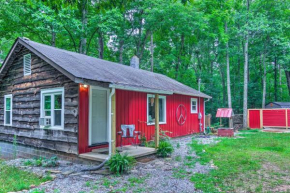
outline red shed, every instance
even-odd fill
[[[157,147],[159,143],[159,134],[161,130],[171,137],[178,137],[203,131],[204,127],[205,100],[211,97],[164,75],[139,69],[139,60],[135,55],[132,59],[130,66],[115,63],[45,45],[27,39],[17,38],[0,71],[0,80],[6,83],[2,85],[15,85],[28,82],[20,88],[35,103],[28,105],[16,102],[23,101],[23,96],[18,94],[18,86],[13,87],[0,87],[1,91],[5,96],[0,95],[7,102],[4,121],[0,115],[0,121],[5,122],[4,127],[0,126],[0,134],[6,135],[7,127],[18,128],[33,128],[32,132],[36,131],[37,135],[31,134],[20,137],[34,136],[33,140],[23,139],[29,145],[33,145],[32,141],[38,140],[33,144],[41,144],[45,148],[73,154],[81,154],[84,158],[88,158],[92,155],[98,154],[98,160],[104,159],[106,154],[110,155],[116,151],[116,147],[122,146],[135,145],[140,143],[140,139],[154,140]],[[32,107],[33,119],[25,118],[16,123],[14,116],[22,114],[19,109]],[[9,76],[13,76],[13,68],[18,69],[21,80],[12,83]],[[145,148],[130,149],[135,157],[142,149],[144,155],[154,152]],[[44,133],[43,128],[57,131]],[[11,110],[15,102],[19,108]],[[29,124],[21,125],[23,121],[29,120]],[[23,133],[16,130],[15,134]],[[42,136],[41,140],[36,138]],[[11,120],[6,117],[10,116]],[[23,60],[23,64],[19,65]],[[35,114],[39,113],[39,117]]]

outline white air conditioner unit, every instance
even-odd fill
[[[51,118],[39,118],[39,125],[42,126],[51,126]]]

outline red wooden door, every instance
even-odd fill
[[[253,129],[261,128],[260,117],[260,110],[249,110],[249,126],[252,130]]]

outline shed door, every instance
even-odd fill
[[[97,89],[92,88],[91,90],[90,115],[90,137],[90,145],[94,145],[103,144],[107,142],[108,142],[108,92],[107,90],[103,90]]]

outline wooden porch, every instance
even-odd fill
[[[136,146],[132,146],[131,145],[127,146],[123,146],[123,148],[119,147],[117,149],[120,153],[121,154],[127,154],[132,157],[137,158],[154,154],[156,153],[156,149],[154,148]],[[102,148],[98,149],[95,149],[91,152],[80,154],[79,157],[86,159],[97,161],[104,161],[109,155],[109,148]]]

